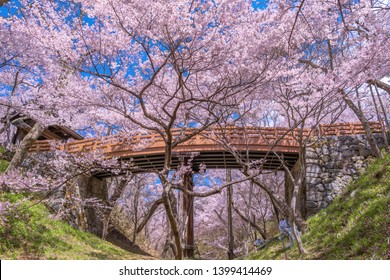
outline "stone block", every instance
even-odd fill
[[[321,181],[325,184],[329,184],[330,183],[335,179],[331,177],[328,178]]]
[[[345,151],[349,149],[350,148],[346,145],[342,145],[339,150],[341,151]]]
[[[369,146],[365,143],[359,142],[358,147],[359,151],[361,149],[367,149],[368,147]]]
[[[318,190],[314,190],[312,191],[307,191],[306,196],[307,196],[307,200],[310,201],[318,201],[322,200],[322,193],[317,191]]]
[[[332,159],[335,163],[339,162],[343,162],[343,158],[341,153],[336,153],[336,154]]]
[[[317,183],[318,184],[313,184],[307,183],[306,186],[306,190],[308,191],[315,190],[317,185],[319,184]]]
[[[322,172],[324,173],[321,173],[319,177],[324,180],[324,179],[328,179],[330,176],[331,175],[327,172]]]
[[[353,154],[351,150],[344,150],[342,153],[343,158],[349,158],[353,156]]]
[[[338,170],[342,168],[343,168],[345,161],[341,160],[336,160],[338,161],[334,161],[334,162],[335,169],[339,169]]]
[[[353,174],[352,170],[350,169],[352,168],[344,168],[342,172],[342,176],[347,175]]]
[[[332,190],[332,183],[326,183],[328,184],[324,184],[325,190],[329,192],[330,191]]]
[[[325,208],[330,204],[324,201],[321,201],[319,204],[319,208],[321,209]]]
[[[305,154],[305,158],[308,159],[317,159],[318,157],[317,153],[314,152],[316,151],[308,151],[306,150]]]
[[[371,151],[369,149],[365,148],[363,149],[359,149],[359,156],[367,157],[371,155]]]
[[[335,189],[336,189],[340,188],[340,184],[336,181],[335,180],[329,183],[324,184],[325,190],[329,193],[331,193],[335,191]]]
[[[328,155],[324,155],[320,157],[321,161],[325,163],[329,162],[330,161],[330,157]]]
[[[306,158],[306,164],[310,164],[317,165],[319,164],[319,160],[316,158],[317,159],[310,158]]]
[[[306,171],[307,173],[311,173],[316,174],[321,173],[321,167],[319,165],[309,164],[306,167]]]
[[[331,203],[333,201],[333,197],[329,195],[327,196],[325,196],[324,201],[327,203]]]
[[[307,201],[307,203],[306,203],[308,208],[318,208],[318,203],[314,201]]]
[[[353,151],[354,150],[358,150],[359,149],[358,145],[355,145],[353,144],[349,146],[349,150]]]
[[[359,138],[355,137],[354,138],[352,141],[352,144],[355,145],[357,145],[361,142]]]
[[[345,175],[347,176],[343,176],[341,179],[343,184],[344,182],[345,186],[351,183],[353,180],[352,176]]]
[[[335,162],[331,161],[332,162],[327,162],[324,166],[326,170],[333,169],[337,166],[336,165]]]
[[[307,176],[306,179],[306,183],[312,185],[313,185],[317,184],[321,182],[321,178],[317,177]]]
[[[328,147],[324,146],[323,145],[321,152],[323,155],[328,155],[329,153]]]

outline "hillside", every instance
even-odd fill
[[[93,234],[75,229],[65,222],[60,220],[56,220],[51,217],[49,211],[44,205],[40,204],[35,205],[34,202],[28,201],[21,204],[20,209],[24,209],[16,213],[5,222],[0,221],[0,259],[86,259],[90,260],[99,259],[154,259],[151,257],[129,252],[99,238]],[[22,201],[25,196],[21,194],[0,193],[0,203],[15,202]],[[9,163],[0,159],[0,172],[4,172]]]
[[[390,259],[390,155],[386,155],[383,159],[377,159],[372,162],[365,173],[348,187],[343,194],[328,207],[308,219],[308,225],[309,231],[301,237],[305,248],[309,253],[304,256],[299,256],[296,246],[292,249],[283,249],[282,242],[277,239],[269,244],[266,248],[261,250],[250,256],[250,259],[369,259]]]
[[[8,166],[8,162],[2,158],[2,156],[4,152],[4,149],[1,145],[0,148],[0,173],[5,171],[6,170]]]
[[[96,259],[152,259],[151,257],[135,254],[124,250],[89,233],[74,229],[65,222],[52,219],[49,212],[46,207],[40,204],[27,208],[33,204],[30,202],[25,202],[22,206],[25,211],[8,220],[6,224],[0,227],[0,259],[87,259],[91,260]],[[24,195],[11,194],[7,193],[0,196],[1,201],[15,202],[22,199]]]
[[[135,254],[124,250],[89,233],[74,229],[65,222],[58,220],[52,219],[49,212],[46,207],[40,204],[27,208],[33,204],[30,202],[25,202],[21,207],[24,211],[10,219],[0,227],[0,259],[86,259],[90,260],[97,259],[152,259],[151,257]],[[6,193],[0,196],[0,201],[16,202],[23,199],[23,195]]]

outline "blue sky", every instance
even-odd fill
[[[256,9],[263,9],[267,6],[268,0],[253,0],[252,3],[253,7]],[[10,2],[12,5],[7,4],[7,6],[13,6],[10,11],[11,13],[15,13],[17,11],[17,7],[21,6],[20,5],[20,2],[17,0],[11,0]],[[4,17],[9,15],[9,10],[5,7],[4,6],[0,8],[0,16],[2,16]]]

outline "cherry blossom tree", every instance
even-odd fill
[[[18,148],[7,172],[0,180],[2,186],[50,192],[81,174],[93,174],[94,170],[105,170],[117,175],[135,171],[131,164],[119,165],[115,158],[108,160],[98,153],[73,156],[57,152],[49,163],[33,157],[27,158],[27,151],[48,125],[63,125],[83,130],[91,137],[110,135],[117,137],[157,133],[166,144],[163,167],[147,171],[157,175],[159,188],[156,198],[142,206],[143,220],[139,220],[137,206],[133,207],[133,241],[138,233],[148,231],[158,219],[166,222],[162,246],[165,256],[170,249],[176,259],[183,259],[182,233],[185,219],[181,218],[180,205],[183,196],[208,200],[215,204],[231,186],[249,181],[268,195],[267,199],[281,215],[304,228],[304,219],[295,211],[297,197],[303,186],[303,173],[295,179],[286,163],[281,160],[281,167],[294,183],[292,199],[288,202],[281,193],[274,192],[273,185],[262,177],[265,172],[260,161],[255,163],[239,154],[231,147],[228,136],[218,140],[235,157],[243,175],[235,180],[196,190],[186,189],[184,177],[192,172],[192,165],[184,160],[177,165],[174,150],[182,143],[207,130],[222,130],[229,126],[284,126],[291,130],[307,127],[315,128],[319,123],[357,119],[363,124],[373,153],[381,156],[368,122],[377,119],[388,125],[389,84],[385,78],[389,76],[390,16],[388,6],[379,1],[295,1],[273,0],[263,9],[253,9],[251,1],[236,0],[192,1],[146,1],[80,0],[76,1],[46,0],[34,1],[20,0],[17,5],[12,1],[0,1],[0,8],[13,7],[8,15],[0,18],[2,49],[0,56],[0,116],[3,121],[0,134],[5,135],[12,124],[10,116],[14,111],[37,121]],[[235,208],[231,216],[237,223],[246,222],[252,229],[250,211],[254,211],[250,204],[246,209]],[[124,183],[105,207],[115,205],[125,190]],[[258,192],[251,190],[232,197],[233,201]],[[31,159],[37,167],[32,169],[19,167]],[[107,228],[113,212],[103,212]],[[306,144],[301,133],[298,138],[302,150]],[[46,173],[38,166],[46,164],[52,166]],[[18,170],[28,171],[29,177],[19,174]],[[150,143],[140,143],[139,149],[145,148]],[[223,224],[226,219],[216,215]],[[223,213],[222,208],[213,213]],[[300,243],[299,250],[305,252]]]
[[[284,82],[288,89],[299,94],[306,96],[312,100],[324,96],[331,96],[342,99],[349,108],[362,123],[366,131],[369,143],[374,154],[380,157],[380,152],[373,138],[367,118],[356,104],[356,93],[364,84],[380,80],[389,74],[388,54],[385,50],[389,47],[389,25],[384,23],[389,21],[390,16],[388,7],[383,7],[374,1],[360,1],[356,3],[352,1],[333,1],[325,3],[314,1],[302,1],[297,5],[291,4],[286,6],[286,2],[279,2],[277,10],[281,13],[288,7],[294,8],[281,15],[293,25],[286,30],[285,44],[283,50],[289,59],[288,64],[289,70],[284,72],[287,78]]]

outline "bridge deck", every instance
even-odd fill
[[[217,140],[223,137],[240,153],[254,161],[263,159],[268,154],[264,166],[268,169],[275,169],[281,166],[276,156],[271,151],[278,152],[286,160],[288,165],[293,166],[299,155],[300,148],[297,140],[300,132],[298,129],[292,130],[285,128],[279,128],[232,127],[222,130],[208,130],[196,135],[190,139],[176,147],[174,151],[172,166],[176,167],[179,163],[179,154],[197,153],[193,160],[194,168],[198,168],[199,164],[206,164],[207,168],[239,168],[234,158]],[[133,159],[134,165],[142,170],[160,169],[164,166],[165,144],[160,134],[155,133],[151,134],[140,134],[130,137],[115,136],[73,141],[65,144],[52,145],[52,143],[46,140],[36,141],[30,152],[40,152],[58,149],[72,153],[78,153],[102,150],[106,158],[119,158],[123,160]],[[363,126],[359,123],[322,125],[311,135],[332,136],[364,134]],[[380,123],[370,123],[373,133],[378,133],[382,131]],[[303,129],[303,137],[310,137],[310,129]],[[173,133],[174,137],[180,137],[180,130],[175,129]]]

